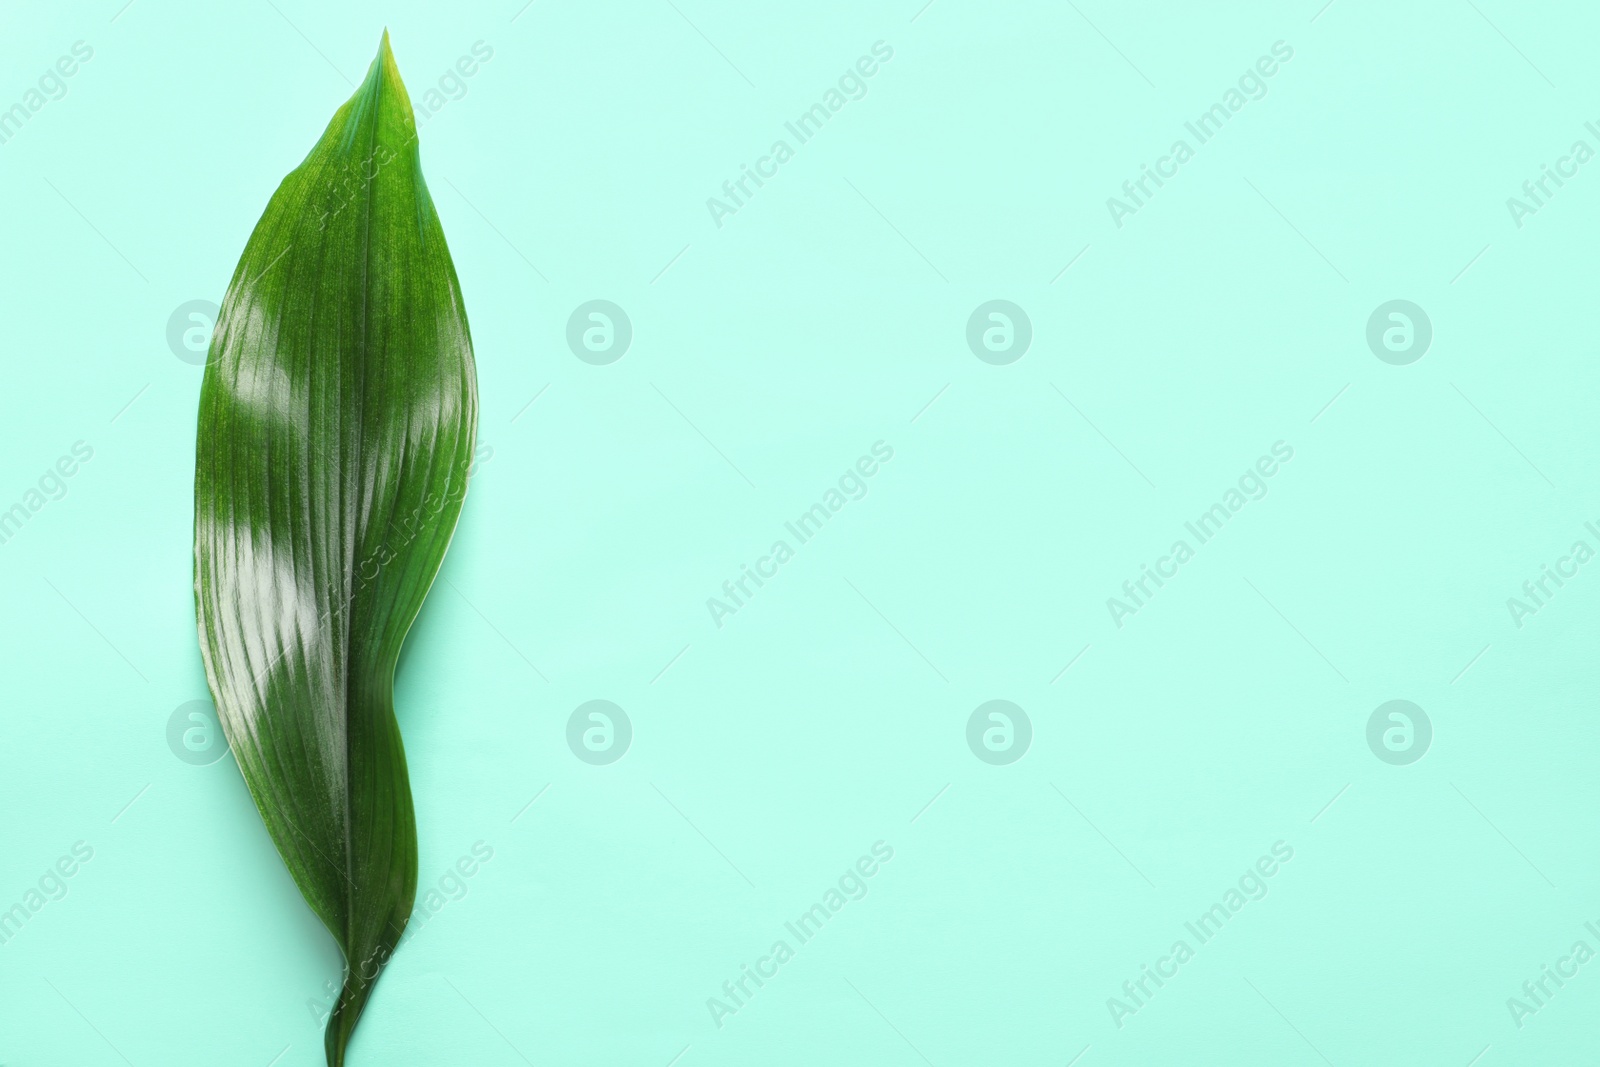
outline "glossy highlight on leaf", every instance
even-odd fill
[[[478,417],[475,368],[461,292],[440,223],[421,173],[414,115],[385,33],[368,75],[301,164],[280,184],[246,245],[222,306],[201,388],[195,483],[195,592],[201,652],[221,723],[266,828],[306,901],[344,950],[346,979],[325,1033],[329,1065],[343,1064],[352,1031],[411,914],[417,881],[417,838],[407,768],[393,703],[394,672],[402,644],[443,561],[465,494]]]

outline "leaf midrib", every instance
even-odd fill
[[[361,164],[365,187],[363,222],[361,335],[359,341],[357,405],[355,431],[358,478],[365,468],[358,458],[365,454],[364,436],[368,357],[371,334],[371,242],[376,174],[368,176],[367,164],[375,153],[378,141],[386,75],[384,55],[380,54],[372,72],[375,82],[372,105],[371,134],[367,145],[368,157]],[[343,788],[344,817],[343,821],[345,880],[352,890],[352,898],[344,909],[344,940],[347,958],[353,942],[353,921],[359,888],[354,878],[354,854],[352,797],[352,684],[356,676],[351,654],[350,628],[356,592],[352,589],[350,609],[343,612],[342,639],[345,673],[345,728]],[[353,528],[350,542],[346,547],[345,574],[352,574],[361,531]],[[349,502],[343,497],[350,479],[340,478],[341,518],[348,513]],[[339,409],[342,417],[346,410],[341,395]],[[351,969],[359,966],[356,960],[346,960]]]

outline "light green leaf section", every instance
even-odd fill
[[[418,876],[415,820],[401,736],[394,713],[393,678],[399,651],[441,564],[461,509],[475,436],[477,403],[473,353],[459,283],[420,166],[414,115],[385,35],[365,82],[337,112],[306,160],[283,180],[248,241],[222,306],[201,390],[195,485],[195,589],[201,651],[222,726],[270,836],[310,906],[339,943],[347,961],[345,985],[327,1029],[327,1062],[342,1065],[351,1032],[411,913]]]

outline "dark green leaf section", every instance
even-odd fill
[[[411,913],[418,874],[415,823],[402,742],[393,709],[393,676],[400,648],[442,561],[461,508],[476,428],[475,369],[459,284],[420,168],[413,111],[385,36],[366,80],[333,119],[305,161],[282,182],[249,240],[224,300],[200,394],[195,497],[195,590],[202,654],[221,722],[266,827],[307,902],[341,945],[347,964],[344,989],[327,1029],[328,1063],[342,1065],[350,1034]]]

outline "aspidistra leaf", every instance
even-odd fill
[[[311,908],[337,940],[346,959],[345,982],[325,1033],[329,1065],[342,1065],[351,1032],[411,913],[417,881],[417,837],[407,769],[393,703],[394,672],[401,646],[440,566],[461,509],[475,437],[477,402],[473,353],[458,280],[420,166],[414,115],[385,34],[365,82],[338,111],[303,163],[282,181],[246,245],[221,309],[201,389],[195,487],[195,590],[201,651],[220,721],[269,834]]]

